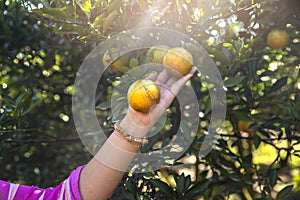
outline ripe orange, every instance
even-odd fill
[[[119,71],[119,68],[125,66],[125,67],[128,66],[129,58],[127,55],[123,55],[119,57],[111,64],[111,66],[110,71],[114,73]]]
[[[105,67],[109,65],[111,61],[111,57],[109,52],[107,51],[106,51],[103,56],[102,58],[102,62]]]
[[[127,66],[129,61],[129,59],[128,55],[123,55],[119,57],[115,60],[112,63],[112,56],[113,57],[110,52],[106,51],[102,58],[103,65],[106,67],[107,65],[108,67],[111,61],[110,71],[114,73],[117,72],[118,72],[119,68],[123,66]]]
[[[284,30],[275,29],[270,32],[269,33],[267,37],[267,45],[273,49],[282,49],[286,47],[288,43],[289,39],[289,33]]]
[[[246,132],[250,134],[256,133],[254,132],[257,131],[253,129],[249,129],[249,128],[252,123],[248,121],[244,121],[240,120],[238,122],[238,127],[240,131]]]
[[[148,50],[147,55],[148,56],[149,56],[151,64],[152,63],[162,64],[163,63],[163,59],[169,48],[168,46],[164,45],[156,45],[158,46],[154,46]]]
[[[152,81],[150,80],[140,79],[142,80],[138,80],[131,85],[128,90],[127,96],[129,105],[135,110],[141,112],[145,113],[149,111],[150,110],[152,106],[159,103],[160,99],[160,91],[159,87]]]
[[[183,48],[179,47],[175,48],[169,49],[165,56],[164,55],[163,63],[167,68],[170,73],[175,76],[178,76],[178,72],[183,76],[189,73],[193,65],[193,58],[190,52]]]

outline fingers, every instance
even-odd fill
[[[182,77],[176,81],[171,84],[173,85],[170,85],[170,88],[171,92],[175,94],[176,95],[177,95],[179,91],[183,86],[193,75],[197,70],[197,68],[195,67],[193,67],[190,72],[190,73]]]
[[[189,74],[179,78],[170,75],[165,73],[169,73],[165,70],[158,75],[156,82],[160,84],[161,92],[162,90],[162,95],[160,101],[160,103],[150,112],[151,118],[154,121],[159,118],[170,105],[182,87],[193,75],[196,72],[197,68],[193,67]]]
[[[154,81],[160,85],[162,85],[165,87],[170,89],[170,91],[175,92],[177,92],[174,94],[177,94],[182,86],[190,79],[197,70],[197,68],[195,67],[193,67],[190,72],[186,75],[179,78],[177,77],[171,76],[165,68],[162,72],[161,71],[158,75],[157,73],[152,74],[146,78],[146,79]]]
[[[179,78],[173,77],[169,78],[169,79],[165,84],[165,86],[169,87],[168,88],[172,86],[177,80]]]
[[[164,70],[160,73],[159,74],[156,81],[160,84],[165,84],[169,78],[170,76],[170,75],[167,71],[166,69],[162,69]]]
[[[193,66],[190,72],[192,74],[193,74],[197,71],[197,67],[195,66]]]
[[[166,86],[170,88],[175,82],[179,81],[181,85],[181,82],[185,83],[185,82],[191,78],[197,69],[196,67],[193,67],[190,72],[190,73],[185,76],[181,77],[177,78],[179,77],[173,77],[169,78],[169,80],[165,83],[165,87]]]
[[[179,81],[184,81],[185,82],[190,79],[197,70],[197,67],[193,66],[195,67],[192,67],[191,71],[186,75],[180,78]]]
[[[145,79],[149,80],[154,81],[156,80],[158,75],[157,72],[153,72],[153,73],[145,78]]]

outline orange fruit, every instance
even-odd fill
[[[111,61],[111,57],[108,51],[106,51],[103,56],[102,58],[102,62],[105,67],[109,65]]]
[[[112,56],[110,52],[106,51],[102,58],[103,65],[106,67],[111,63],[110,67],[110,71],[114,73],[119,71],[119,68],[128,65],[129,59],[128,55],[124,55],[120,56],[112,62],[112,57],[116,56],[117,55]]]
[[[148,50],[147,55],[148,56],[149,56],[151,64],[152,63],[162,64],[163,63],[163,59],[169,48],[168,46],[164,45],[156,45],[158,46],[154,46]]]
[[[146,113],[150,110],[152,106],[159,103],[160,99],[160,90],[158,86],[153,81],[149,80],[141,79],[142,80],[138,80],[131,85],[128,90],[127,96],[129,105],[135,110],[141,112]]]
[[[282,49],[286,47],[288,43],[289,39],[289,33],[284,30],[274,29],[268,33],[267,40],[267,45],[273,49]]]
[[[114,61],[113,62],[111,65],[110,71],[114,73],[119,71],[120,66],[121,67],[128,66],[129,58],[127,55],[123,55],[119,57]]]
[[[179,47],[175,48],[169,49],[165,56],[164,55],[163,63],[167,68],[169,72],[173,75],[178,76],[178,72],[183,76],[189,73],[193,65],[193,58],[190,52],[183,48]]]
[[[240,131],[246,132],[250,134],[252,134],[257,130],[251,129],[249,129],[249,128],[252,123],[248,121],[244,121],[240,120],[238,122],[238,127]]]

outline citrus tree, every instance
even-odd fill
[[[196,136],[188,149],[172,164],[161,169],[138,174],[130,173],[126,174],[111,199],[286,199],[298,191],[300,178],[299,163],[299,133],[300,103],[299,54],[300,50],[299,39],[300,24],[298,10],[299,2],[295,0],[279,1],[234,0],[162,1],[129,0],[125,1],[111,0],[39,1],[22,1],[23,11],[33,21],[27,22],[27,27],[31,23],[40,28],[30,41],[45,37],[45,29],[56,35],[53,40],[51,36],[45,38],[46,45],[61,44],[66,45],[63,52],[58,46],[40,47],[27,43],[34,52],[33,58],[37,55],[43,64],[38,63],[38,68],[30,61],[26,70],[37,73],[36,78],[39,87],[48,82],[47,86],[53,99],[65,106],[63,111],[59,105],[47,113],[39,111],[50,105],[46,98],[41,98],[44,90],[38,90],[33,86],[26,86],[32,95],[26,102],[27,96],[20,86],[14,87],[13,77],[19,80],[27,74],[18,72],[20,66],[26,65],[22,58],[15,57],[23,50],[18,46],[14,46],[15,54],[0,56],[10,61],[10,65],[6,65],[6,72],[1,71],[2,97],[1,127],[3,139],[11,145],[19,141],[27,141],[19,122],[25,121],[28,129],[39,127],[45,123],[33,123],[42,120],[48,121],[48,116],[59,116],[62,120],[73,121],[70,112],[71,98],[63,99],[57,92],[58,85],[62,87],[61,91],[71,91],[73,78],[79,66],[78,57],[83,59],[93,47],[120,32],[136,28],[159,27],[178,31],[192,38],[204,47],[215,64],[222,77],[226,94],[227,108],[226,117],[221,132],[216,135],[214,148],[204,157],[199,158],[199,153],[208,130],[212,113],[209,92],[210,85],[206,83],[200,75],[194,76],[189,83],[195,91],[198,101],[200,122]],[[129,86],[133,80],[128,79],[124,80],[120,79],[124,73],[150,62],[159,63],[168,47],[159,46],[121,54],[112,48],[99,52],[100,60],[99,67],[103,68],[105,79],[99,81],[96,98],[96,111],[102,126],[109,134],[113,127],[111,100],[114,87],[121,83]],[[150,142],[140,150],[146,152],[168,143],[176,135],[180,120],[179,102],[175,100],[168,111],[167,122],[159,134],[151,138]],[[51,125],[41,127],[53,137],[54,132],[74,130],[58,120],[53,119]],[[43,149],[57,158],[63,158],[55,153],[58,149],[48,148],[41,140],[35,151]],[[8,171],[12,173],[11,165],[19,159],[12,161],[3,161]],[[26,110],[25,114],[16,116],[10,113],[17,109]],[[49,136],[38,132],[37,137],[43,140]],[[74,142],[70,147],[70,152],[77,151],[73,149],[75,145],[81,145]],[[56,159],[56,164],[60,166],[64,161]],[[21,159],[25,169],[28,164]],[[8,3],[2,3],[4,7],[12,5]],[[68,80],[60,84],[54,84],[62,80]],[[15,102],[24,102],[17,106]],[[14,146],[7,146],[8,151]],[[7,134],[6,129],[13,130]],[[118,104],[121,108],[127,105]],[[77,52],[74,47],[81,48]],[[53,62],[45,62],[47,58]],[[183,133],[188,132],[182,128]]]
[[[0,33],[1,37],[0,58],[0,151],[1,179],[31,185],[39,185],[44,188],[55,185],[69,175],[65,172],[72,170],[80,164],[85,163],[85,158],[91,157],[83,151],[71,120],[70,104],[74,79],[78,67],[77,62],[73,57],[79,58],[85,47],[72,44],[62,36],[57,35],[42,25],[26,11],[19,1],[0,1],[1,18]],[[74,161],[66,160],[66,157],[75,157]]]

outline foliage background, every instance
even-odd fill
[[[77,0],[71,1],[57,0],[53,1],[41,0],[23,1],[8,0],[1,1],[0,30],[0,163],[0,178],[7,181],[43,187],[54,186],[67,177],[72,170],[88,161],[92,157],[82,146],[74,127],[71,111],[71,101],[75,76],[81,62],[92,48],[111,35],[121,31],[139,27],[162,27],[176,30],[188,35],[200,43],[210,54],[221,72],[227,92],[227,114],[222,133],[218,136],[216,148],[200,161],[196,156],[210,118],[210,108],[207,87],[195,77],[190,81],[197,94],[202,115],[196,139],[181,160],[173,166],[145,174],[126,174],[111,199],[278,199],[287,198],[286,195],[297,195],[300,181],[299,160],[300,81],[299,76],[300,32],[299,0],[276,1],[235,0],[188,0],[164,1],[128,0],[124,1],[110,0]],[[125,71],[143,62],[133,53],[114,70],[106,72],[114,79],[98,86],[100,91],[107,91],[98,99],[97,112],[105,128],[109,131],[112,127],[108,103],[112,87],[117,79]],[[274,29],[284,29],[289,33],[290,39],[286,48],[279,50],[272,49],[266,45],[267,34]],[[167,142],[176,132],[176,127],[154,139],[153,143],[161,141]],[[241,121],[250,121],[252,130],[241,130],[237,123]],[[170,110],[171,121],[176,124],[176,109]],[[176,108],[176,101],[172,106]]]

